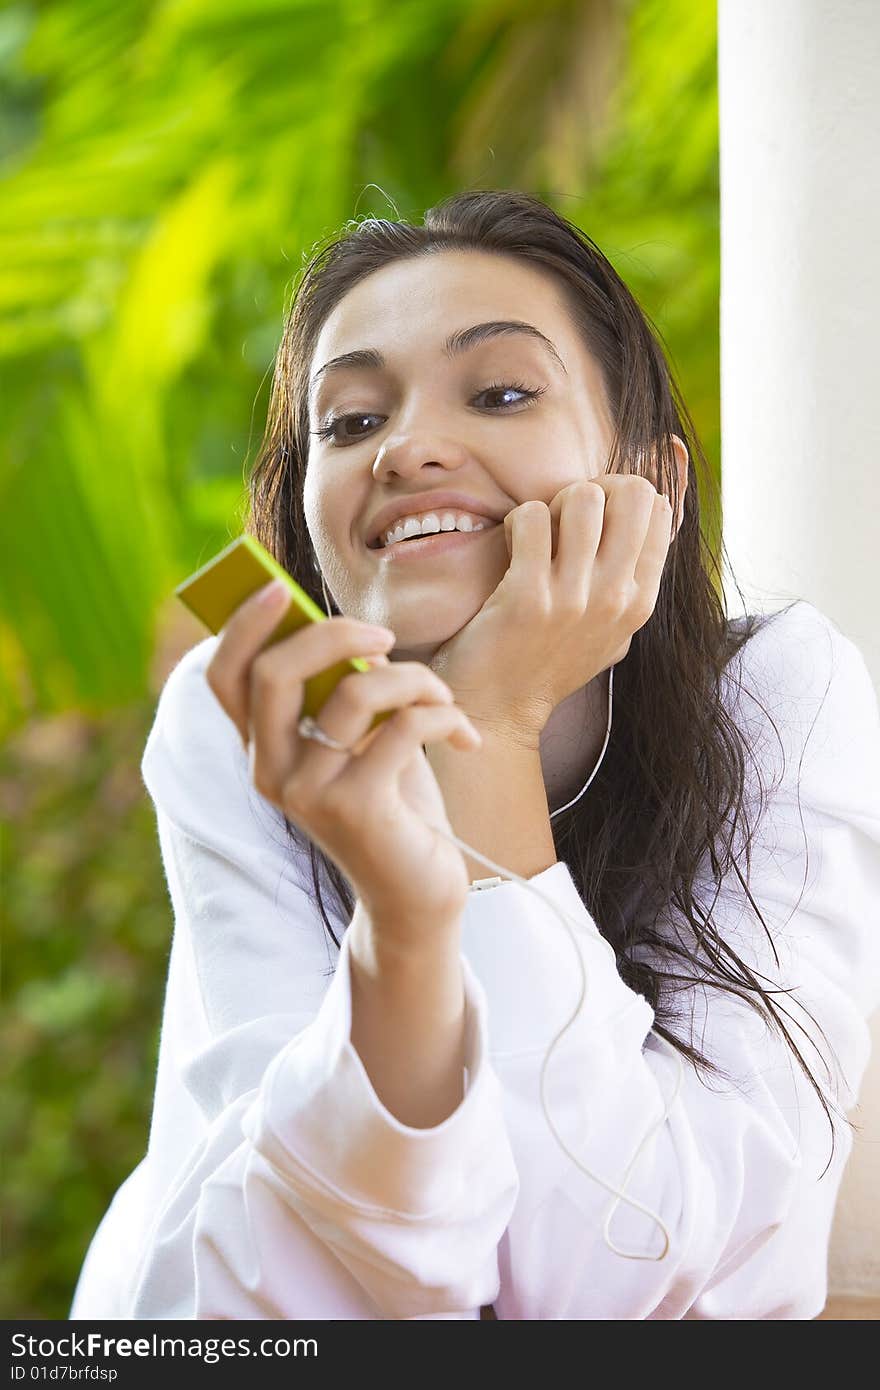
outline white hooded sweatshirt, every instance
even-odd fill
[[[664,1259],[625,1259],[602,1239],[610,1192],[585,1174],[555,1140],[540,1103],[541,1063],[581,995],[576,948],[588,974],[588,999],[548,1066],[547,1099],[554,1126],[585,1167],[618,1188],[647,1130],[654,1127],[676,1083],[676,1059],[651,1031],[655,1012],[623,979],[563,860],[531,878],[581,925],[577,947],[551,908],[514,881],[468,896],[462,930],[461,966],[466,1000],[465,1093],[457,1109],[433,1129],[410,1128],[384,1108],[350,1039],[351,987],[348,939],[331,890],[322,894],[342,949],[336,950],[314,904],[308,852],[293,850],[280,811],[253,789],[239,734],[204,679],[216,635],[187,651],[165,682],[141,764],[153,803],[174,920],[152,1120],[145,1157],[118,1189],[89,1247],[72,1304],[70,1319],[476,1319],[487,1304],[503,1319],[812,1319],[824,1308],[830,1224],[853,1133],[833,1109],[853,1110],[871,1050],[868,1019],[880,1000],[880,710],[860,649],[814,606],[799,600],[750,640],[725,673],[725,705],[748,734],[747,791],[753,803],[757,766],[770,800],[755,837],[749,887],[772,933],[778,960],[735,872],[726,875],[717,902],[707,862],[700,901],[723,937],[771,985],[797,991],[773,997],[796,1020],[786,1025],[832,1105],[836,1134],[832,1164],[830,1127],[820,1102],[784,1040],[741,1000],[695,978],[675,993],[676,1031],[719,1064],[730,1079],[707,1078],[686,1061],[678,1095],[628,1178],[626,1194],[663,1219],[671,1241]],[[610,1242],[626,1250],[656,1254],[663,1247],[658,1227],[646,1213],[620,1201],[609,1227]],[[668,929],[693,944],[683,918],[668,910]],[[824,1031],[832,1052],[799,1004],[805,1004]]]

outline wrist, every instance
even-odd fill
[[[481,748],[471,751],[459,751],[440,741],[427,747],[426,756],[438,782],[450,822],[458,839],[473,849],[462,851],[468,883],[497,873],[482,857],[523,878],[529,878],[557,861],[538,735],[495,723],[486,731]]]
[[[522,725],[505,725],[491,720],[481,720],[478,716],[468,715],[483,739],[480,747],[472,751],[472,756],[478,759],[481,755],[494,754],[500,757],[515,755],[527,759],[541,756],[540,730],[534,730]],[[465,750],[466,755],[472,750]]]
[[[435,924],[429,924],[424,919],[409,925],[394,911],[383,912],[369,907],[358,897],[348,930],[351,940],[351,951],[363,971],[375,977],[417,979],[431,974],[460,956],[464,903]]]
[[[534,718],[511,715],[500,716],[475,712],[463,706],[464,712],[475,726],[483,739],[482,747],[474,751],[479,755],[486,747],[528,754],[540,752],[540,740],[544,724]]]

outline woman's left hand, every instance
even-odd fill
[[[456,702],[485,735],[498,736],[519,746],[534,747],[555,706],[627,655],[633,634],[648,621],[654,609],[671,538],[672,510],[665,498],[645,476],[604,474],[566,485],[548,503],[532,499],[512,509],[503,520],[510,564],[500,583],[472,619],[436,651],[428,665],[452,688]]]

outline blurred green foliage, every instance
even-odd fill
[[[34,722],[7,741],[0,755],[0,810],[3,820],[3,908],[7,920],[3,1010],[0,1039],[5,1073],[1,1127],[4,1164],[4,1253],[0,1283],[1,1316],[28,1318],[65,1317],[85,1245],[122,1177],[139,1161],[145,1147],[169,942],[169,911],[150,802],[141,783],[138,753],[151,713],[151,701],[143,699],[116,713],[88,719],[74,713]]]
[[[426,207],[463,186],[522,187],[544,198],[599,243],[659,328],[713,467],[719,468],[717,87],[715,0],[357,0],[55,0],[7,5],[0,13],[0,486],[0,689],[5,965],[3,1145],[6,1181],[3,1317],[65,1317],[86,1245],[114,1192],[146,1149],[171,920],[151,806],[138,770],[159,687],[173,662],[205,632],[170,595],[173,586],[241,530],[245,476],[265,415],[272,361],[290,291],[309,251],[354,216],[420,217]]]

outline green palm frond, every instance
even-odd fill
[[[140,695],[173,585],[237,530],[244,472],[259,432],[285,296],[306,252],[354,215],[414,215],[460,186],[525,186],[589,230],[665,328],[710,447],[717,443],[717,126],[714,5],[672,0],[556,0],[537,8],[523,0],[256,0],[54,0],[45,5],[12,4],[0,17],[0,180],[0,370],[3,376],[0,649],[7,659],[0,681],[4,725],[73,705],[98,710]]]

